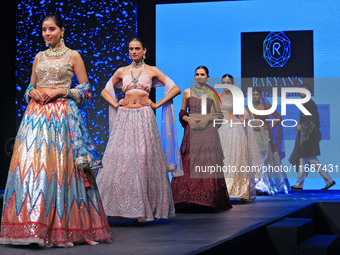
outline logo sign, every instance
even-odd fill
[[[285,34],[284,32],[270,32],[263,42],[263,56],[264,58],[271,67],[283,67],[291,56],[291,43],[289,39]]]
[[[310,92],[313,94],[314,90],[314,81],[313,30],[300,30],[298,31],[281,31],[245,32],[241,32],[241,87],[244,94],[246,94],[249,87],[258,87],[266,97],[271,97],[272,87],[299,87],[304,84],[309,84],[311,88]],[[297,96],[295,93],[287,96]]]
[[[281,87],[281,114],[286,116],[286,108],[287,104],[294,104],[303,114],[311,116],[311,113],[302,105],[311,99],[311,95],[310,91],[304,88],[298,87]],[[216,84],[214,88],[226,88],[230,90],[232,94],[233,98],[233,115],[244,115],[244,108],[245,110],[244,101],[244,95],[241,89],[234,85],[226,84]],[[248,105],[249,109],[253,114],[260,115],[269,115],[275,112],[278,104],[278,88],[273,86],[272,91],[272,96],[273,96],[271,108],[266,110],[259,110],[254,107],[252,101],[252,96],[248,96]],[[201,115],[207,114],[207,94],[203,94],[201,102]],[[286,95],[290,93],[302,93],[306,95],[304,98],[296,99],[288,99]],[[252,95],[253,88],[249,86],[248,91],[248,95]],[[208,87],[216,94],[218,93],[210,86]],[[220,102],[221,102],[220,96],[218,97]]]

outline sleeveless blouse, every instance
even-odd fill
[[[37,82],[36,83],[36,88],[42,87],[57,88],[70,89],[71,84],[72,82],[72,78],[74,74],[74,70],[72,64],[69,62],[70,58],[74,51],[69,49],[67,53],[63,56],[59,58],[49,58],[45,56],[45,51],[39,52],[38,59],[35,70],[35,74]]]
[[[146,94],[149,95],[152,85],[152,77],[146,74],[141,74],[139,78],[138,77],[138,81],[135,85],[132,81],[132,79],[131,75],[125,75],[123,78],[123,82],[122,91],[126,93],[133,92],[141,92]]]
[[[233,113],[233,101],[232,97],[230,97],[222,99],[221,111],[224,113],[234,114]]]

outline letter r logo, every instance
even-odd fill
[[[273,57],[275,54],[275,50],[277,54],[280,55],[281,55],[279,51],[279,49],[281,46],[279,42],[275,42],[272,47],[272,53]]]
[[[291,44],[290,39],[283,33],[285,32],[270,32],[267,36],[263,42],[263,56],[264,58],[271,67],[283,67],[291,56]]]

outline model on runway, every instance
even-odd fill
[[[254,200],[256,196],[256,191],[255,187],[256,183],[262,181],[262,176],[261,171],[257,172],[249,171],[243,171],[243,168],[250,166],[257,166],[260,171],[261,164],[260,157],[258,150],[253,129],[246,125],[244,128],[243,122],[249,119],[249,115],[245,110],[245,115],[236,117],[233,113],[233,98],[231,92],[228,88],[224,88],[224,90],[220,95],[222,102],[221,108],[223,113],[223,119],[228,121],[228,123],[221,126],[218,130],[224,155],[224,165],[230,169],[229,166],[233,167],[236,170],[225,171],[224,175],[229,194],[230,197],[240,199],[246,202],[250,202]],[[234,85],[234,80],[233,76],[229,74],[222,75],[222,84]]]
[[[318,155],[320,155],[320,150],[319,143],[321,139],[320,124],[319,115],[317,106],[311,98],[309,101],[304,104],[304,106],[312,115],[306,115],[301,112],[300,115],[300,125],[296,126],[295,128],[297,132],[296,140],[294,149],[291,156],[289,160],[292,165],[295,165],[298,172],[298,178],[295,185],[291,187],[294,190],[302,190],[304,182],[308,172],[308,168],[306,168],[306,164],[309,163],[308,167],[314,167],[319,173],[327,184],[322,190],[327,190],[331,187],[335,185],[335,182],[330,176],[326,169],[321,164],[317,158]],[[301,87],[311,91],[310,85],[306,84]],[[303,98],[306,96],[303,92],[299,94]]]
[[[264,123],[262,126],[253,128],[261,159],[264,166],[275,167],[279,168],[282,164],[281,161],[285,156],[283,133],[283,128],[281,124],[282,116],[276,111],[269,115],[257,115],[252,113],[247,106],[247,110],[251,119],[256,119],[260,121],[260,125]],[[290,189],[288,179],[284,171],[263,171],[262,181],[258,182],[255,189],[261,194],[272,195],[278,193],[288,193]],[[259,88],[253,88],[253,107],[258,110],[266,110],[272,107]],[[269,122],[268,120],[273,120],[273,122]]]
[[[223,153],[218,133],[217,128],[213,126],[213,120],[221,117],[220,104],[213,104],[219,100],[209,97],[207,99],[207,115],[201,115],[201,102],[203,94],[208,94],[209,88],[205,85],[209,77],[209,72],[207,67],[203,66],[199,66],[195,71],[196,84],[194,88],[189,88],[184,91],[181,111],[179,115],[181,124],[185,129],[181,147],[181,153],[183,161],[184,176],[173,178],[171,185],[173,192],[176,211],[183,212],[214,212],[228,209],[232,207],[229,198],[223,174],[223,172],[213,172],[215,173],[204,172],[207,167],[219,165],[223,167]],[[213,108],[215,114],[210,114]],[[198,173],[195,169],[202,169]]]
[[[35,243],[41,246],[49,246],[68,247],[78,243],[96,244],[99,242],[112,240],[111,234],[92,172],[101,166],[98,153],[86,128],[84,122],[77,106],[90,98],[91,94],[91,89],[83,61],[79,53],[66,47],[63,40],[64,30],[63,22],[59,15],[49,15],[42,20],[42,34],[49,48],[38,53],[34,59],[31,82],[26,91],[25,96],[28,104],[17,134],[10,166],[5,192],[2,218],[0,244],[7,244],[24,245]],[[71,80],[75,73],[80,84],[71,90]]]
[[[174,82],[156,67],[147,65],[144,61],[146,52],[144,44],[140,39],[135,38],[129,42],[129,53],[132,61],[130,65],[119,68],[114,74],[102,92],[102,96],[110,105],[110,135],[103,158],[103,169],[98,173],[97,180],[99,190],[103,200],[104,209],[108,216],[119,218],[132,218],[140,222],[151,221],[155,219],[173,217],[175,213],[168,173],[169,170],[175,175],[183,174],[180,156],[178,152],[176,129],[174,121],[172,99],[181,92]],[[165,97],[156,104],[149,99],[149,94],[154,82],[165,84]],[[155,116],[154,110],[163,106],[163,114],[162,129],[167,131],[162,133],[162,141]],[[120,86],[121,82],[125,97],[117,103],[114,88]]]

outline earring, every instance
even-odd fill
[[[131,56],[129,56],[129,60],[132,60]]]
[[[63,45],[64,45],[64,36],[62,35],[60,40],[60,44]]]
[[[145,52],[143,55],[143,60],[147,59],[146,58]]]
[[[46,47],[49,47],[49,45],[45,40],[45,43]]]

